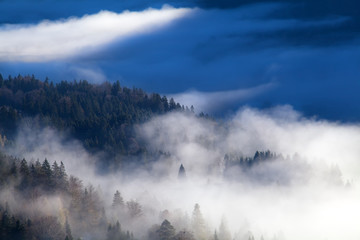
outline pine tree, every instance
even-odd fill
[[[59,169],[59,183],[61,187],[64,191],[68,190],[68,186],[69,184],[68,180],[68,176],[65,169],[64,163],[61,161]]]
[[[52,186],[52,171],[49,163],[46,157],[41,166],[41,182],[43,186],[44,186],[46,190],[50,190]]]
[[[29,186],[30,182],[30,171],[26,160],[24,159],[23,159],[20,164],[20,173],[22,177],[20,185],[20,188],[23,190],[27,188]]]
[[[26,160],[25,159],[25,158],[21,161],[20,166],[20,172],[22,175],[23,176],[28,176],[30,173],[28,165]]]
[[[121,89],[120,83],[118,80],[114,83],[113,84],[111,88],[111,94],[115,96],[116,96]]]
[[[255,240],[254,236],[250,233],[248,240]]]
[[[120,240],[122,236],[121,227],[120,223],[119,222],[118,220],[115,225],[112,229],[112,236],[114,240]]]
[[[66,216],[65,227],[66,236],[68,240],[73,240],[73,239],[70,226],[68,220],[68,219]]]
[[[214,240],[219,240],[216,230],[215,229],[214,236]]]
[[[33,165],[35,164],[31,164],[30,170],[31,182],[32,187],[36,187],[39,183],[38,174],[38,172],[35,166]]]
[[[52,166],[52,169],[53,175],[55,178],[59,178],[60,174],[60,168],[56,161],[55,161]]]
[[[175,229],[168,220],[165,219],[162,223],[160,227],[157,231],[157,232],[159,239],[160,240],[172,240],[174,238],[175,234]]]
[[[122,197],[119,191],[117,190],[115,194],[114,194],[112,206],[115,208],[117,208],[117,209],[124,206],[124,202]]]
[[[192,216],[192,229],[194,232],[195,239],[201,240],[205,240],[208,239],[208,234],[209,236],[207,229],[205,222],[205,221],[200,210],[200,206],[199,204],[195,204]]]
[[[16,178],[17,176],[17,167],[15,161],[14,162],[13,160],[12,165],[10,169],[10,173],[12,177]]]
[[[60,184],[60,168],[57,163],[56,161],[55,161],[52,166],[52,180],[54,181],[52,181],[54,184],[54,188],[55,186],[57,189]]]
[[[41,168],[43,172],[43,174],[44,174],[49,177],[51,177],[51,173],[52,173],[50,165],[47,159],[45,158],[44,162],[43,160],[42,168]]]
[[[223,216],[219,229],[219,240],[231,240],[231,235],[229,229],[228,229],[226,221],[224,217]]]
[[[178,175],[178,179],[186,179],[186,172],[184,167],[182,163],[179,169]]]
[[[171,98],[169,103],[169,107],[171,111],[172,110],[176,109],[176,104],[173,98]]]

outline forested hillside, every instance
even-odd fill
[[[119,82],[96,85],[83,81],[53,83],[48,80],[41,81],[32,76],[9,77],[4,79],[0,76],[0,240],[194,240],[250,240],[325,239],[321,233],[328,231],[328,225],[321,225],[318,238],[304,236],[292,226],[305,225],[318,214],[328,213],[341,208],[348,195],[355,196],[359,187],[339,169],[344,166],[335,157],[345,161],[347,157],[358,156],[357,145],[346,155],[340,154],[359,139],[351,137],[355,127],[345,130],[326,123],[305,121],[293,119],[294,112],[284,111],[293,118],[278,119],[254,110],[244,109],[231,120],[217,121],[195,115],[193,107],[184,107],[174,101],[158,94],[148,94],[140,89],[122,87]],[[344,210],[353,212],[358,204],[358,197]],[[325,136],[318,145],[306,145],[318,136]],[[325,128],[338,130],[332,135],[323,134]],[[338,144],[343,148],[336,154],[329,154]],[[312,232],[312,224],[304,230]],[[262,151],[274,148],[276,152]],[[297,148],[290,142],[294,139]],[[320,155],[308,154],[315,151]],[[282,228],[287,235],[282,234]]]
[[[0,152],[0,189],[4,192],[9,191],[2,198],[0,202],[0,239],[25,240],[41,239],[64,240],[80,239],[91,235],[93,239],[100,239],[113,240],[117,239],[128,240],[133,239],[133,234],[128,231],[123,231],[118,221],[106,216],[105,205],[97,189],[90,185],[85,187],[80,179],[76,177],[67,175],[64,164],[55,162],[51,163],[46,159],[43,161],[27,162],[26,158],[21,160],[10,156],[5,155]],[[124,214],[130,218],[136,218],[132,214],[133,209],[128,208]],[[136,205],[139,209],[141,206],[136,202],[129,200],[128,205]],[[15,198],[17,201],[10,201]],[[113,209],[117,208],[114,204]]]
[[[22,76],[3,78],[0,74],[0,140],[1,144],[14,138],[17,128],[25,117],[36,117],[42,126],[53,126],[60,130],[69,130],[72,136],[81,141],[87,150],[94,152],[100,150],[110,154],[128,154],[133,155],[143,152],[145,147],[139,143],[134,130],[134,124],[141,123],[155,115],[163,114],[172,111],[190,111],[194,110],[176,103],[172,97],[169,101],[166,96],[161,96],[155,93],[149,95],[141,89],[122,87],[118,81],[112,84],[108,82],[99,85],[91,84],[84,80],[68,82],[64,81],[55,84],[47,79],[43,82],[32,76]]]
[[[101,240],[133,240],[137,239],[150,240],[229,240],[234,239],[245,240],[266,239],[262,236],[257,238],[246,228],[243,233],[232,238],[226,219],[216,219],[220,224],[218,228],[214,226],[210,227],[208,220],[204,217],[199,204],[194,203],[191,216],[179,209],[169,210],[160,205],[160,209],[156,208],[152,199],[153,194],[151,189],[146,190],[146,197],[139,201],[128,197],[121,189],[115,191],[112,196],[104,193],[100,186],[96,187],[90,184],[84,184],[82,180],[75,176],[69,176],[63,162],[52,161],[45,158],[43,161],[22,159],[0,153],[0,240],[7,240]],[[264,166],[277,160],[284,167],[283,156],[268,152],[256,152],[254,157],[242,157],[229,154],[224,157],[225,165],[224,178],[236,165],[242,169],[244,174],[257,166]],[[332,168],[327,174],[326,181],[330,184],[327,186],[345,190],[338,168]],[[185,167],[181,165],[178,172],[178,179],[170,183],[182,193],[188,191],[183,186],[189,187]],[[283,186],[288,184],[283,176],[275,176],[265,180],[272,184]],[[282,240],[282,237],[273,236],[271,240]],[[259,175],[253,175],[252,181],[256,181]],[[271,167],[267,175],[272,174]],[[169,171],[169,175],[176,174]],[[288,159],[289,162],[296,159]]]

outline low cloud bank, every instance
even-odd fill
[[[199,113],[202,112],[211,114],[215,114],[219,112],[224,111],[224,109],[229,109],[229,106],[234,105],[239,105],[252,99],[259,95],[276,87],[276,83],[268,83],[251,88],[243,89],[239,89],[227,91],[209,92],[201,92],[194,90],[189,91],[182,93],[175,94],[169,96],[174,98],[176,102],[180,102],[186,106],[191,106],[192,104],[195,108],[195,111]]]
[[[96,174],[95,163],[99,156],[91,156],[77,142],[61,136],[52,129],[41,129],[35,132],[33,127],[20,131],[17,142],[18,146],[22,145],[26,148],[16,150],[29,159],[46,157],[51,161],[63,161],[67,167],[68,172],[90,182],[101,189],[102,198],[109,208],[106,212],[111,213],[110,207],[113,195],[118,189],[126,200],[134,199],[143,206],[143,214],[138,221],[127,222],[123,219],[124,227],[139,234],[135,237],[146,238],[148,229],[155,223],[161,223],[164,216],[179,230],[190,225],[195,203],[199,203],[210,237],[225,218],[231,235],[234,239],[247,240],[249,236],[254,235],[255,239],[297,239],[357,239],[360,235],[357,224],[360,219],[358,171],[360,171],[360,151],[357,145],[360,141],[360,126],[356,124],[343,124],[315,119],[304,118],[300,113],[293,110],[291,106],[282,106],[262,111],[249,108],[242,109],[232,117],[221,123],[180,113],[173,113],[155,118],[139,127],[140,132],[150,151],[160,150],[166,154],[146,169],[141,165],[132,173],[121,171],[104,175]],[[269,149],[276,154],[249,167],[244,168],[239,161],[239,157],[253,157],[256,151],[265,151]],[[181,162],[185,166],[187,180],[179,180],[177,175]]]

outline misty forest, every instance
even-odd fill
[[[182,105],[157,94],[149,94],[140,89],[122,87],[118,81],[114,83],[91,84],[86,81],[79,81],[54,83],[48,80],[41,81],[32,76],[18,76],[5,79],[0,75],[0,124],[1,128],[0,183],[0,239],[59,240],[84,239],[123,240],[139,239],[160,240],[264,240],[300,239],[305,236],[325,236],[333,221],[339,224],[350,223],[356,228],[356,218],[344,219],[342,214],[358,210],[355,175],[343,175],[339,159],[346,159],[349,165],[343,165],[350,174],[352,169],[347,169],[358,155],[357,138],[351,139],[353,131],[360,132],[360,128],[356,126],[339,126],[333,123],[305,118],[288,106],[275,108],[266,112],[245,108],[229,119],[217,120],[202,113],[196,114],[194,108]],[[327,222],[318,222],[317,229],[308,224],[308,218],[319,218],[331,215],[331,211],[338,212],[339,219],[331,219]],[[349,152],[344,155],[339,151],[344,149]],[[338,237],[335,225],[333,234]]]
[[[360,25],[360,1],[356,0],[31,0],[0,0],[0,240],[360,240],[360,234]]]

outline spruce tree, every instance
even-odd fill
[[[186,179],[186,172],[184,167],[182,163],[179,169],[178,175],[178,179]]]
[[[10,169],[11,176],[15,178],[17,177],[17,167],[15,161],[14,162],[13,160],[12,165]]]
[[[30,182],[30,171],[26,160],[24,159],[23,159],[20,164],[20,173],[22,178],[21,181],[20,185],[20,189],[24,190],[25,189],[29,186]]]
[[[52,186],[52,171],[49,163],[46,157],[41,166],[41,182],[43,186],[44,186],[46,190],[50,190]]]
[[[66,218],[65,225],[66,236],[68,240],[73,240],[73,239],[70,226],[68,220],[67,216]]]
[[[115,194],[114,194],[112,206],[115,208],[119,208],[124,206],[124,202],[122,197],[119,191],[117,190]]]
[[[229,229],[228,229],[226,221],[224,217],[223,216],[219,229],[219,240],[231,240],[231,235]]]
[[[28,165],[26,160],[25,159],[25,158],[21,161],[20,166],[20,173],[24,176],[28,176],[30,173]]]
[[[52,180],[54,187],[58,188],[58,187],[60,184],[60,169],[56,161],[55,161],[52,166]]]
[[[174,238],[175,234],[175,229],[168,220],[165,219],[162,223],[160,227],[157,231],[157,232],[159,239],[160,240],[172,240]]]
[[[216,230],[215,229],[214,236],[214,240],[219,240]]]
[[[208,235],[207,228],[205,222],[205,221],[200,210],[200,206],[199,204],[195,204],[192,216],[192,229],[194,233],[195,238],[199,240],[204,240],[208,239]]]
[[[61,188],[65,191],[68,190],[68,184],[69,186],[68,180],[68,176],[65,169],[64,163],[61,161],[59,169],[59,180]]]

